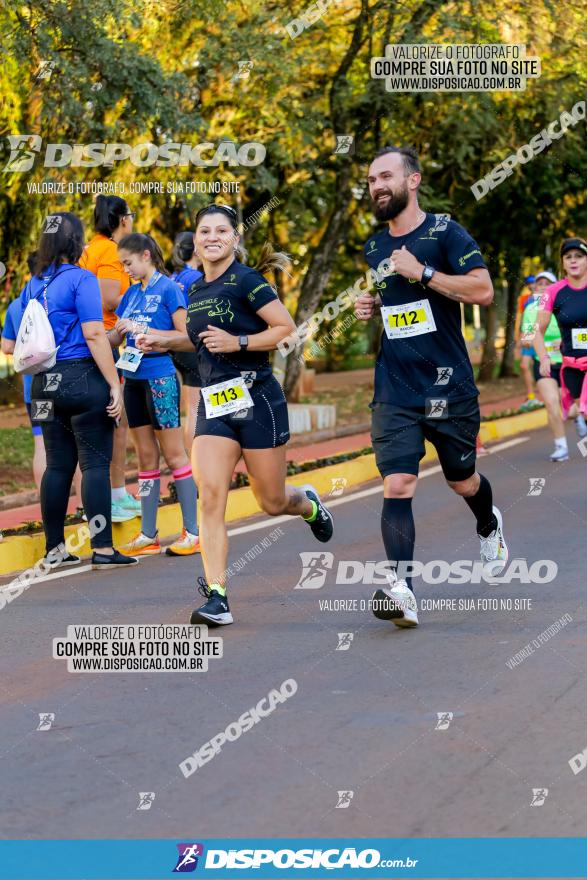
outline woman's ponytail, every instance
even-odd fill
[[[270,270],[283,272],[291,277],[289,270],[292,264],[290,256],[284,252],[279,252],[274,250],[270,242],[265,242],[258,261],[255,268],[261,275]]]

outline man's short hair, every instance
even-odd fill
[[[406,174],[421,173],[421,168],[418,156],[415,150],[409,147],[402,147],[388,146],[379,150],[376,154],[374,158],[378,158],[384,155],[395,153],[400,154],[402,157],[404,168]]]

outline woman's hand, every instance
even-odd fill
[[[549,355],[540,360],[540,373],[541,377],[546,378],[551,378],[551,361]]]
[[[135,339],[135,344],[138,349],[145,352],[162,352],[166,351],[166,346],[167,342],[166,338],[155,334],[147,334],[143,333],[136,336]]]
[[[123,393],[121,384],[117,382],[117,384],[110,386],[110,402],[107,408],[108,415],[115,420],[119,420],[122,414],[123,408]]]
[[[128,318],[124,318],[119,320],[116,324],[114,329],[122,336],[126,335],[128,333],[132,332],[132,326],[133,322]]]
[[[207,349],[213,354],[232,353],[239,351],[240,347],[238,336],[229,333],[219,328],[208,325],[208,329],[199,333],[199,338],[203,341]]]

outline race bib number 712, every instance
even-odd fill
[[[381,310],[386,334],[389,339],[401,339],[436,331],[436,326],[428,298],[397,306],[382,306]]]

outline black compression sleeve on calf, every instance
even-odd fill
[[[392,560],[398,563],[403,562],[412,562],[415,540],[415,527],[413,515],[411,498],[393,499],[384,498],[381,520],[381,527],[383,542],[388,560]],[[411,577],[405,577],[407,584],[411,588]]]
[[[477,533],[483,537],[488,537],[497,527],[498,523],[493,511],[493,503],[491,483],[482,475],[480,475],[480,485],[476,494],[464,499],[469,507],[475,515],[477,522]]]

